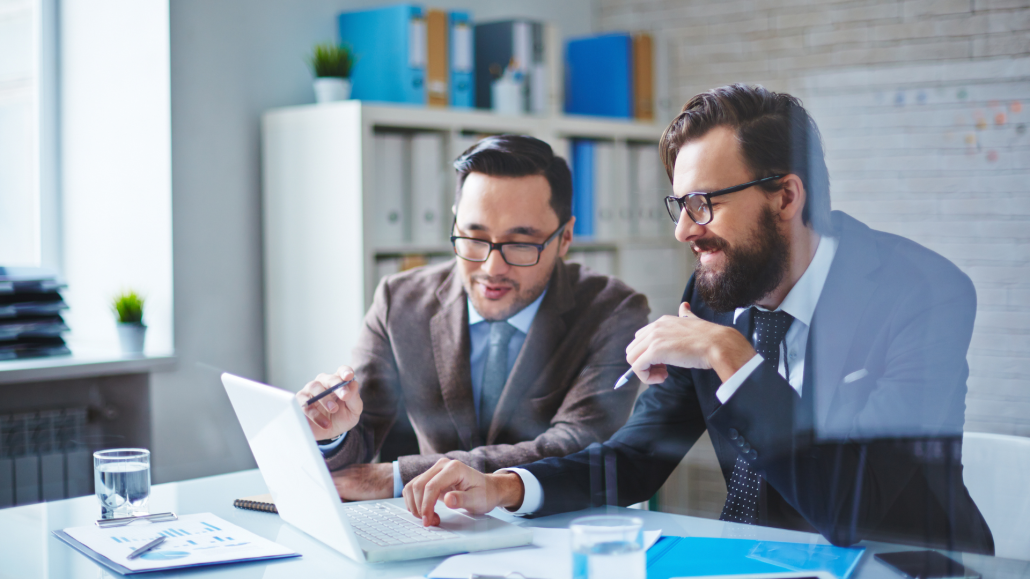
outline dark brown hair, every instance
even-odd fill
[[[725,126],[735,130],[744,160],[755,179],[781,174],[796,174],[804,185],[807,199],[802,212],[803,222],[823,234],[830,230],[829,180],[819,130],[798,99],[788,94],[774,92],[759,86],[733,84],[704,92],[693,97],[663,133],[659,146],[661,157],[671,183],[677,154],[682,145],[705,134],[714,127]],[[780,187],[774,181],[760,186],[767,191],[776,191]]]
[[[492,176],[517,177],[540,175],[545,177],[550,187],[550,204],[562,225],[572,217],[572,176],[566,161],[561,157],[555,155],[551,147],[545,142],[530,136],[506,134],[484,138],[468,149],[454,161],[453,166],[458,173],[455,208],[460,201],[462,188],[468,173],[477,172]]]

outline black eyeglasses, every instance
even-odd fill
[[[775,175],[735,186],[707,193],[701,192],[689,193],[681,197],[667,196],[665,202],[667,210],[674,223],[679,224],[679,216],[685,211],[692,220],[699,225],[705,225],[711,222],[713,217],[711,198],[740,191],[759,184],[784,177],[784,175]]]
[[[495,243],[480,239],[452,235],[450,238],[456,255],[463,259],[474,262],[485,262],[494,249],[498,250],[506,263],[512,266],[527,267],[535,265],[539,262],[541,252],[564,230],[568,222],[562,225],[541,244],[518,242],[507,242]],[[452,232],[456,225],[456,219],[452,227]]]

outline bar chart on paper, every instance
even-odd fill
[[[130,526],[101,529],[93,526],[64,529],[66,534],[94,552],[132,571],[141,571],[177,567],[204,565],[225,562],[279,557],[295,555],[292,551],[211,514],[182,515],[178,520],[159,523],[135,523]],[[166,540],[157,547],[131,560],[126,557],[130,552],[161,536]]]

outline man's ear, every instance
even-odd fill
[[[777,208],[781,217],[785,221],[793,220],[796,216],[800,216],[807,199],[807,193],[801,179],[796,174],[788,174],[780,180],[781,189],[778,193],[779,205]]]
[[[568,251],[573,239],[573,232],[575,220],[575,217],[571,217],[561,235],[559,239],[560,244],[558,252],[558,257],[564,257]]]

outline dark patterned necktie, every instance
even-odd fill
[[[738,454],[728,487],[728,496],[719,520],[752,524],[756,524],[758,519],[758,503],[761,492],[762,482],[760,475]],[[791,315],[783,311],[769,312],[756,309],[753,312],[754,328],[753,342],[757,353],[761,355],[766,362],[778,369],[780,346],[793,320]],[[747,452],[751,449],[746,442],[739,452]]]

